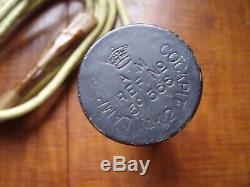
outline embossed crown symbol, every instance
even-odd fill
[[[128,47],[129,46],[126,45],[122,46],[116,49],[113,49],[112,53],[109,56],[107,62],[108,60],[108,63],[113,65],[118,69],[120,69],[124,67],[130,63],[131,62],[131,58],[129,56],[128,51]]]

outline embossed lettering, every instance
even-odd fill
[[[163,80],[168,87],[172,87],[174,85],[174,81],[169,75],[165,75],[163,79]]]
[[[164,84],[160,83],[159,82],[156,86],[157,88],[160,93],[164,93],[166,90],[166,88]]]
[[[133,87],[131,83],[129,84],[125,87],[125,88],[132,97],[136,95],[137,93]]]
[[[179,76],[177,80],[178,84],[181,88],[181,90],[188,92],[190,88],[190,82],[187,77],[187,74],[181,74],[183,75]]]
[[[124,75],[120,74],[120,77],[123,82],[126,81],[130,81],[130,79]]]
[[[169,128],[171,123],[173,123],[177,118],[177,117],[173,110],[166,106],[165,105],[165,109],[161,112],[159,114],[157,118],[157,121],[155,122],[159,123],[166,128]]]
[[[169,55],[172,51],[172,49],[168,46],[170,45],[166,44],[162,46],[160,50],[160,53],[165,56],[169,56]]]
[[[153,102],[154,101],[157,99],[157,95],[156,92],[155,92],[151,89],[147,92],[147,96],[148,94],[150,98]]]
[[[123,92],[118,92],[120,93],[116,94],[116,96],[120,101],[124,101],[128,102],[128,98],[125,96]]]
[[[132,103],[129,107],[129,108],[131,112],[131,114],[135,116],[139,114],[138,108],[133,104]]]
[[[134,64],[138,67],[136,68],[140,71],[144,71],[148,72],[151,76],[155,78],[156,76],[160,74],[160,72],[155,68],[151,69],[153,68],[149,68],[142,58],[139,58],[139,61],[134,62]]]
[[[163,62],[159,61],[156,63],[156,67],[162,72],[160,73],[163,73],[169,69],[167,67]]]
[[[142,90],[143,82],[142,78],[140,77],[138,77],[135,81],[136,84],[140,90]]]

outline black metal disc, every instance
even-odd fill
[[[87,54],[80,68],[78,86],[80,103],[87,117],[97,130],[106,136],[116,141],[127,144],[138,145],[144,145],[156,143],[165,140],[174,135],[184,128],[193,116],[199,104],[202,90],[202,82],[201,71],[191,50],[177,35],[160,27],[144,24],[136,24],[122,27],[110,32],[98,40],[91,48]]]

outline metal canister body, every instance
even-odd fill
[[[89,120],[96,129],[106,136],[121,143],[135,145],[145,145],[157,143],[167,139],[178,133],[192,118],[199,104],[202,92],[202,79],[201,72],[192,51],[188,45],[175,34],[163,28],[156,26],[144,24],[138,24],[121,27],[110,32],[98,40],[91,48],[85,57],[83,62],[80,68],[78,86],[80,102],[84,112]]]

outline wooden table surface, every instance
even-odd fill
[[[245,187],[250,186],[250,102],[249,85],[250,51],[250,0],[244,0],[135,0],[127,0],[126,2],[129,14],[133,22],[141,22],[157,24],[175,32],[183,38],[193,49],[203,72],[204,82],[204,89],[202,101],[196,115],[187,128],[171,140],[154,146],[144,147],[135,147],[123,145],[112,141],[104,137],[92,127],[83,114],[78,101],[76,86],[77,71],[74,72],[56,94],[40,108],[27,116],[0,126],[0,187],[31,187],[38,186],[45,187],[70,186],[74,187],[93,186],[101,186],[105,187],[122,186],[140,187],[145,186],[172,186],[176,187],[195,186],[208,186]],[[0,49],[0,91],[10,88],[21,79],[38,59],[42,51],[68,22],[70,15],[82,10],[83,6],[76,1],[55,3],[18,28],[15,32]],[[146,176],[142,177],[137,173],[119,173],[109,172],[105,173],[100,170],[100,161],[105,159],[112,160],[113,155],[123,155],[129,160],[134,159],[151,160],[150,168]]]

